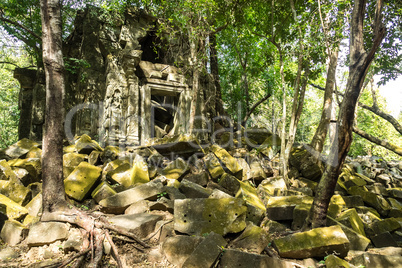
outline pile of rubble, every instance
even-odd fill
[[[84,135],[76,139],[74,144],[64,146],[64,185],[69,202],[79,208],[100,215],[105,215],[110,223],[132,232],[152,245],[141,258],[126,260],[126,265],[133,267],[292,267],[350,267],[362,265],[366,267],[398,267],[402,261],[402,162],[387,162],[379,158],[361,158],[347,161],[339,178],[335,194],[332,198],[328,212],[327,227],[317,228],[304,232],[300,230],[310,210],[320,171],[316,166],[304,167],[301,160],[307,157],[307,151],[301,147],[293,148],[291,160],[291,179],[288,183],[278,175],[274,154],[278,144],[278,139],[266,131],[257,131],[244,142],[240,139],[229,146],[224,134],[219,143],[202,147],[197,140],[191,136],[182,135],[157,141],[147,146],[126,149],[110,146],[103,148],[88,136]],[[84,238],[78,228],[59,222],[39,222],[42,207],[41,182],[41,153],[40,144],[24,139],[1,151],[0,170],[0,218],[1,238],[5,243],[0,253],[0,260],[8,266],[19,261],[27,265],[39,260],[44,265],[48,265],[68,254],[82,250]],[[105,239],[104,247],[105,253],[110,253],[110,245]],[[129,254],[123,246],[119,248],[122,257]],[[20,247],[26,247],[27,253],[18,252]],[[114,262],[110,257],[109,264],[113,266]]]

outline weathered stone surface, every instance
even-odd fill
[[[4,154],[5,157],[9,159],[21,158],[22,157],[29,152],[29,151],[32,147],[40,145],[37,142],[24,138],[14,144],[3,150],[2,155]]]
[[[353,266],[346,261],[332,254],[325,259],[325,263],[326,267],[331,268],[339,267],[348,268],[352,268]]]
[[[76,200],[81,201],[86,197],[97,182],[100,177],[101,173],[101,168],[91,165],[86,162],[81,162],[74,170],[64,181],[65,190],[67,195]]]
[[[173,161],[170,163],[163,169],[162,174],[164,176],[168,179],[173,179],[177,180],[181,178],[189,171],[189,167],[187,163],[181,158],[178,158],[174,161]]]
[[[123,187],[124,189],[128,189],[129,187],[133,185],[132,176],[132,170],[133,170],[130,164],[125,162],[121,164],[116,168],[108,172],[106,176],[113,183],[117,183]]]
[[[366,268],[379,268],[377,267],[395,268],[400,267],[402,262],[402,256],[389,256],[364,252],[366,253],[364,253],[353,258],[350,262],[351,263],[357,266],[361,265],[365,267]]]
[[[105,211],[112,213],[117,213],[115,214],[121,213],[130,205],[138,201],[143,200],[156,200],[158,194],[163,193],[163,187],[162,183],[158,182],[151,181],[151,182],[145,184],[139,185],[124,191],[116,194],[100,201],[99,203]]]
[[[24,217],[24,216],[28,214],[28,210],[26,208],[21,206],[5,196],[0,194],[0,205],[1,213],[7,215],[8,218],[18,220]]]
[[[43,194],[39,193],[24,207],[27,208],[29,215],[34,216],[34,217],[38,216],[38,214],[42,212],[42,195]]]
[[[245,201],[247,205],[255,207],[255,209],[261,210],[261,211],[265,212],[266,209],[264,204],[260,198],[258,197],[256,188],[252,186],[249,182],[240,182],[240,188],[235,196],[235,197],[240,198],[241,198]]]
[[[117,193],[108,183],[104,181],[97,186],[91,194],[91,197],[98,203],[102,200],[114,195]]]
[[[203,171],[197,174],[190,174],[186,175],[183,179],[185,179],[194,183],[196,183],[204,187],[207,186],[209,180],[209,176],[207,172],[205,171]]]
[[[83,234],[80,229],[75,228],[71,228],[69,232],[68,238],[63,244],[63,249],[65,253],[67,253],[71,251],[75,251],[78,252],[82,250],[83,244],[84,239]]]
[[[182,265],[191,254],[198,245],[203,241],[204,237],[194,236],[189,236],[179,235],[174,237],[168,237],[162,245],[162,251],[165,256],[169,262],[179,267],[183,266]]]
[[[0,159],[0,180],[14,180],[17,178],[15,173],[13,171],[11,167],[6,160],[2,159],[1,161]]]
[[[294,268],[295,264],[290,262],[284,261],[278,258],[271,258],[266,255],[262,255],[240,251],[235,249],[226,249],[223,253],[218,266],[224,268],[229,267],[264,267],[287,268]]]
[[[186,268],[198,268],[211,267],[215,262],[221,253],[223,248],[227,245],[226,241],[221,235],[211,232],[205,238],[194,250],[190,256],[186,260],[181,267]]]
[[[103,163],[107,163],[115,160],[119,157],[120,151],[118,147],[113,146],[109,145],[110,146],[106,146],[100,156]]]
[[[133,214],[144,213],[150,210],[150,201],[146,200],[140,200],[130,205],[124,212],[124,214]]]
[[[380,234],[386,232],[391,232],[401,228],[401,221],[396,218],[388,218],[383,220],[374,222],[369,226],[372,231],[376,234]]]
[[[287,189],[287,187],[283,177],[273,177],[271,178],[267,178],[266,180],[262,181],[260,185],[258,187],[259,189],[262,188],[270,195],[274,195],[276,189],[285,190]]]
[[[59,240],[65,240],[68,238],[69,230],[67,224],[59,222],[39,222],[31,226],[26,241],[27,245],[31,247],[34,246],[40,246],[47,245]]]
[[[354,208],[344,211],[335,219],[339,222],[343,224],[352,229],[361,235],[366,236],[364,229],[364,225],[362,221]]]
[[[364,189],[364,188],[356,186],[355,186],[348,188],[348,193],[352,195],[360,195],[363,199],[364,202],[373,207],[383,216],[386,216],[391,208],[388,202],[382,197],[374,193],[369,192]]]
[[[131,177],[132,184],[134,185],[138,183],[146,183],[150,181],[148,170],[148,166],[144,159],[144,158],[139,155],[136,155],[134,159]]]
[[[246,249],[248,253],[249,252],[257,253],[259,254],[263,251],[270,241],[269,240],[269,236],[267,232],[262,228],[255,225],[251,223],[248,223],[246,229],[241,233],[242,234],[230,243],[230,247],[242,249]]]
[[[78,138],[75,142],[75,148],[78,153],[84,154],[88,154],[88,155],[94,150],[103,151],[103,150],[96,141],[92,140],[88,135],[84,134],[82,136]]]
[[[225,198],[232,198],[232,196],[218,189],[214,189],[211,194],[208,198],[216,199]]]
[[[243,200],[236,198],[212,199],[193,199],[175,200],[174,207],[174,222],[175,230],[184,233],[192,235],[201,235],[205,233],[214,232],[223,235],[230,233],[236,233],[242,231],[246,226],[245,220],[247,208]]]
[[[349,249],[349,241],[340,226],[332,226],[330,227],[316,228],[306,232],[297,233],[280,238],[273,241],[274,246],[277,250],[280,256],[286,258],[292,258],[301,259],[311,257],[322,257],[335,252],[342,257],[346,256]]]
[[[180,184],[179,190],[188,198],[207,198],[212,194],[212,190],[203,187],[198,184],[192,182],[185,179],[183,179]]]
[[[240,188],[240,181],[235,177],[227,173],[224,173],[219,180],[219,185],[221,186],[230,192],[233,197],[237,193]]]
[[[311,205],[313,201],[313,197],[299,196],[280,196],[278,197],[271,197],[268,202],[266,209],[267,216],[272,220],[289,220],[293,219],[293,210],[297,205],[302,204]]]
[[[8,247],[6,247],[0,251],[0,262],[4,262],[3,263],[11,261],[14,259],[18,258],[20,255],[15,249]]]
[[[6,196],[18,204],[24,206],[32,199],[32,194],[29,188],[23,186],[12,181],[8,181],[0,180],[0,194],[2,194]]]
[[[206,155],[204,159],[205,165],[212,179],[216,179],[220,177],[221,175],[225,173],[225,172],[218,159],[213,153],[210,153]]]
[[[142,238],[146,237],[154,231],[156,223],[161,220],[162,220],[162,216],[158,215],[151,214],[145,213],[139,213],[137,214],[128,214],[115,216],[108,219],[110,223],[120,227],[124,228],[128,231],[132,232]]]
[[[3,241],[8,244],[12,246],[14,246],[18,244],[26,235],[27,231],[26,227],[19,222],[14,220],[7,220],[4,224],[3,228],[2,228],[0,236]]]
[[[63,155],[63,172],[64,178],[67,178],[71,173],[81,162],[85,161],[85,159],[86,155],[82,154],[74,153],[67,153]]]
[[[29,175],[29,178],[25,178],[28,180],[23,180],[22,182],[26,187],[27,185],[32,183],[41,181],[41,163],[39,158],[30,158],[28,159],[14,159],[9,161],[10,166],[14,168],[16,167],[21,168],[23,168],[28,171]]]
[[[327,216],[327,225],[330,226],[335,225],[339,225],[342,229],[347,237],[350,243],[349,248],[350,250],[354,250],[365,251],[370,243],[370,239],[358,233],[352,229],[346,226],[329,216]]]
[[[226,150],[217,145],[212,145],[210,148],[211,150],[215,155],[221,162],[230,173],[240,179],[242,179],[242,170],[236,159],[231,156]]]
[[[364,203],[362,197],[357,195],[352,195],[350,196],[342,196],[343,199],[345,203],[348,208],[355,208],[357,206],[364,206]]]
[[[378,248],[387,247],[398,247],[398,245],[397,243],[391,234],[387,231],[388,232],[381,233],[377,235],[371,236],[371,241],[373,242],[374,246]]]
[[[267,178],[267,175],[262,167],[260,162],[258,158],[254,159],[253,159],[250,164],[250,179],[254,181],[257,185],[262,181]]]

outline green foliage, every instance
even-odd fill
[[[84,82],[85,81],[87,77],[86,78],[87,74],[82,70],[85,69],[90,68],[91,66],[87,61],[83,59],[71,58],[64,58],[64,60],[65,70],[69,72],[74,75],[80,73],[80,78],[81,82]]]

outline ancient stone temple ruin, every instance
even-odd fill
[[[186,38],[167,34],[156,34],[158,27],[158,20],[139,10],[130,10],[124,15],[113,15],[93,7],[78,12],[74,25],[74,29],[64,44],[63,51],[65,57],[66,75],[66,92],[65,99],[66,117],[65,126],[66,138],[71,140],[76,135],[87,134],[104,145],[143,145],[150,138],[160,138],[166,135],[184,134],[188,132],[190,110],[192,99],[192,80],[191,71],[176,67],[175,63],[185,63],[188,56]],[[19,128],[19,138],[28,138],[41,141],[45,104],[45,82],[42,70],[16,69],[15,76],[21,83],[20,101],[21,118]],[[209,74],[203,74],[199,82],[200,94],[197,99],[196,107],[202,107],[195,112],[200,119],[196,128],[205,128],[203,139],[212,131],[209,120],[215,116],[216,95],[214,83]]]

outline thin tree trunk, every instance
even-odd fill
[[[366,52],[364,48],[363,33],[363,28],[366,5],[366,0],[356,0],[353,9],[351,22],[350,51],[350,58],[349,75],[346,88],[345,96],[342,101],[339,113],[337,125],[338,134],[337,141],[332,145],[328,161],[325,170],[317,188],[310,215],[307,221],[307,227],[313,227],[313,228],[325,226],[328,206],[336,185],[339,174],[351,144],[352,140],[352,131],[356,107],[364,81],[373,58],[385,35],[385,28],[382,23],[381,15],[383,3],[382,0],[378,0],[374,22],[374,35],[373,44],[370,51]]]
[[[354,132],[363,138],[369,141],[385,148],[401,156],[402,156],[402,148],[385,140],[382,140],[374,136],[367,133],[360,129],[356,126],[353,127],[353,132]]]
[[[64,111],[64,90],[65,85],[64,76],[64,65],[62,51],[61,16],[60,11],[61,9],[59,0],[40,0],[41,9],[42,29],[43,59],[46,79],[46,98],[45,121],[43,140],[42,167],[43,193],[43,213],[54,212],[66,207],[65,193],[63,179],[63,133]]]
[[[280,155],[281,163],[280,167],[282,175],[287,185],[288,183],[288,179],[287,181],[288,176],[287,167],[287,161],[285,152],[286,148],[286,86],[285,82],[284,73],[283,59],[282,52],[279,46],[278,46],[280,57],[280,70],[282,93],[282,99],[283,97],[282,106],[282,123],[281,136],[280,134],[281,140],[281,151]]]
[[[190,53],[192,70],[193,74],[192,85],[192,98],[190,106],[189,131],[190,134],[193,134],[195,126],[195,120],[198,100],[199,90],[199,74],[197,54],[196,37],[194,36],[194,32],[192,27],[191,25],[189,29],[190,47]]]
[[[331,114],[333,103],[333,93],[334,93],[336,70],[338,58],[338,49],[335,49],[330,56],[330,60],[328,68],[326,83],[325,90],[323,107],[321,117],[321,119],[314,136],[310,144],[313,150],[320,153],[322,152],[331,118]]]
[[[216,104],[215,108],[216,110],[217,116],[221,116],[224,115],[221,87],[220,83],[219,72],[219,67],[217,53],[217,46],[216,35],[217,34],[213,33],[209,35],[210,49],[210,63],[211,73],[213,77],[216,90]]]
[[[259,105],[272,96],[271,92],[270,94],[269,92],[268,94],[254,104],[250,109],[250,110],[243,119],[242,123],[241,124],[244,128],[250,116],[255,110]]]

